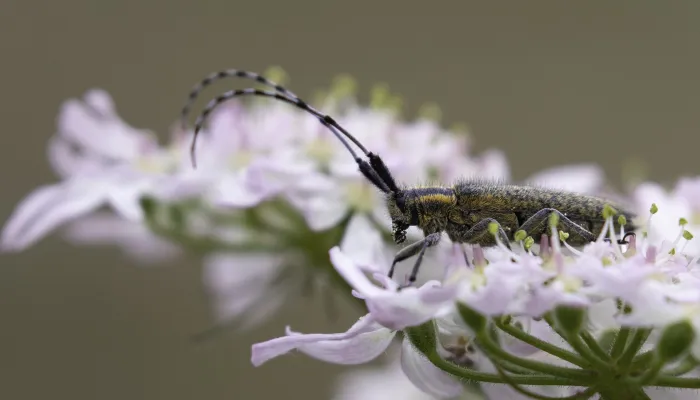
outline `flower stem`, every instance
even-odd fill
[[[593,352],[597,356],[601,359],[607,362],[610,358],[609,355],[605,352],[596,339],[592,336],[590,332],[586,331],[579,332],[581,337],[586,344]]]
[[[636,380],[641,386],[648,385],[654,383],[658,376],[664,364],[663,360],[658,357],[655,357],[650,368],[648,368],[646,372],[640,377]]]
[[[615,341],[611,350],[610,354],[613,359],[618,359],[622,354],[625,349],[631,330],[629,327],[623,327],[619,329],[619,330],[616,336]]]
[[[682,362],[675,367],[662,372],[665,375],[676,376],[683,375],[689,372],[698,366],[698,362],[694,358],[689,356],[685,358]]]
[[[590,387],[579,393],[577,393],[571,396],[563,397],[554,397],[541,395],[525,389],[513,381],[511,377],[504,373],[503,369],[495,362],[494,366],[501,377],[513,390],[527,397],[539,400],[584,400],[588,399],[595,394],[595,389]]]
[[[567,341],[579,354],[593,365],[598,371],[603,372],[607,372],[611,370],[611,366],[602,359],[597,355],[584,343],[582,339],[579,334],[575,334],[568,335]]]
[[[507,352],[493,341],[487,331],[477,332],[476,342],[483,351],[495,362],[500,362],[503,360],[527,369],[563,378],[575,380],[586,383],[594,379],[594,376],[587,371],[577,369],[554,366],[550,364],[518,357]]]
[[[461,367],[451,362],[445,360],[439,355],[437,351],[428,354],[428,358],[431,363],[442,370],[458,378],[489,383],[505,383],[502,378],[497,375],[489,373],[484,373]],[[528,375],[526,376],[510,376],[511,381],[518,384],[546,386],[579,386],[582,384],[574,380],[546,375]]]
[[[579,334],[568,335],[557,329],[551,314],[546,314],[544,317],[545,321],[549,324],[551,328],[561,336],[566,342],[594,367],[603,372],[607,372],[610,370],[610,366],[602,359],[598,356],[587,346],[583,342]]]
[[[635,357],[646,341],[652,330],[649,328],[640,328],[635,330],[634,334],[632,338],[624,351],[617,361],[617,365],[623,370],[628,371],[633,361],[636,363],[642,361],[641,356]]]
[[[684,378],[671,376],[661,375],[656,380],[651,386],[666,387],[684,388],[691,389],[700,389],[700,378]]]
[[[576,354],[556,346],[529,334],[524,331],[513,326],[498,319],[494,319],[494,323],[499,329],[521,341],[568,362],[583,368],[587,367],[590,364]]]

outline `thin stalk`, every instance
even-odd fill
[[[548,374],[558,377],[575,380],[581,380],[585,382],[589,381],[595,377],[586,371],[579,369],[561,367],[537,361],[522,358],[509,353],[504,350],[493,341],[487,332],[477,333],[476,344],[495,362],[500,362],[503,360],[519,366],[533,370],[541,373]]]
[[[527,333],[509,324],[503,322],[498,319],[494,319],[494,323],[499,329],[521,341],[559,358],[577,366],[584,368],[590,364],[575,353],[574,353],[551,344]]]

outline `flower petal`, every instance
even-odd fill
[[[20,203],[10,218],[3,232],[1,241],[3,250],[20,251],[31,245],[60,225],[68,221],[95,209],[105,201],[105,193],[104,186],[97,182],[86,182],[70,181],[63,184],[55,184],[38,188]]]
[[[401,361],[401,365],[404,372],[413,384],[422,391],[438,398],[450,398],[460,395],[463,391],[463,385],[455,378],[441,370],[430,362],[424,355],[417,351],[407,338],[404,338],[402,342]]]
[[[604,174],[601,168],[594,164],[582,164],[578,165],[569,165],[547,169],[536,174],[526,180],[527,183],[548,188],[584,193],[594,193],[599,190],[604,180]]]
[[[454,307],[454,298],[457,292],[457,286],[442,287],[437,281],[431,281],[418,288],[412,286],[397,292],[397,287],[383,288],[374,285],[359,267],[336,247],[330,250],[331,261],[338,272],[356,291],[365,301],[372,317],[380,324],[391,329],[399,330],[409,326],[414,326],[447,313]]]
[[[369,314],[361,318],[345,333],[329,334],[301,334],[288,331],[289,335],[253,345],[251,361],[254,366],[259,366],[271,359],[287,353],[292,350],[297,349],[319,356],[326,356],[328,360],[335,360],[332,362],[351,363],[364,363],[376,357],[387,348],[391,340],[386,338],[389,334],[392,338],[395,333],[377,325]],[[363,348],[371,350],[360,354],[351,354]],[[337,341],[341,344],[329,344],[333,341]],[[345,353],[345,349],[350,349],[351,353]],[[384,345],[381,351],[377,351]]]
[[[340,247],[344,253],[352,255],[352,260],[362,268],[367,271],[380,272],[387,272],[384,266],[388,265],[386,250],[383,240],[380,233],[365,214],[359,213],[355,213],[351,218],[345,231]]]

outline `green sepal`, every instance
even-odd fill
[[[427,357],[430,357],[435,350],[437,343],[437,339],[434,322],[431,320],[420,325],[406,328],[402,331],[416,349]]]

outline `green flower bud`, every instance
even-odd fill
[[[578,334],[582,328],[586,317],[586,309],[581,307],[567,306],[559,306],[555,308],[554,313],[555,320],[557,327],[568,334]]]
[[[655,350],[659,358],[665,362],[673,361],[686,352],[690,347],[695,337],[695,333],[691,324],[687,321],[683,320],[672,324],[666,327],[663,331],[660,339]]]
[[[650,212],[652,215],[657,213],[658,212],[658,208],[656,204],[654,203],[652,203],[650,210]]]
[[[683,233],[683,238],[687,240],[691,240],[694,237],[692,233],[687,230],[684,230]]]

